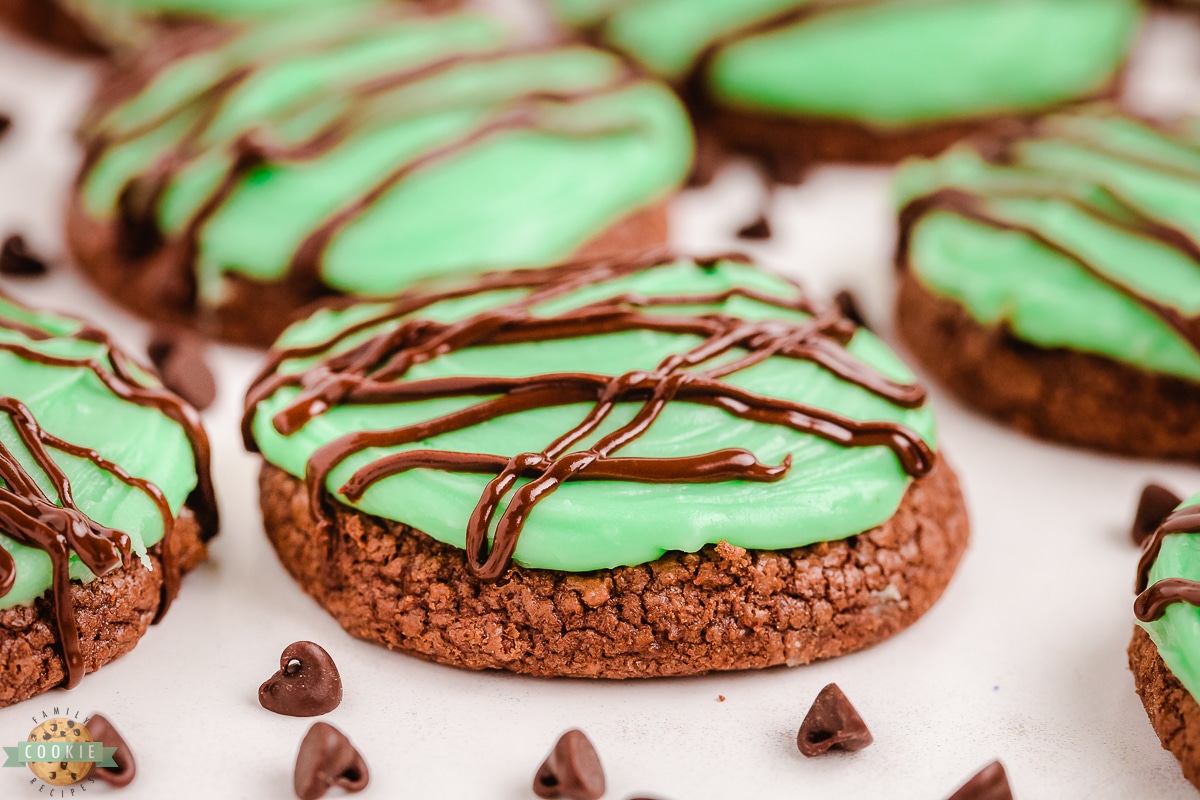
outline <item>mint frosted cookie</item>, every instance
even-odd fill
[[[898,328],[918,358],[966,402],[1005,422],[1042,437],[1133,455],[1194,459],[1200,454],[1200,291],[1200,133],[1191,122],[1157,125],[1101,107],[1045,119],[1026,128],[959,146],[933,161],[915,161],[900,168],[895,184],[900,209]]]
[[[0,21],[34,38],[66,50],[84,53],[101,53],[111,50],[128,50],[146,46],[163,30],[193,25],[243,26],[261,24],[279,15],[310,11],[325,4],[327,0],[0,0]],[[341,6],[357,5],[363,7],[390,2],[407,2],[411,5],[427,7],[458,5],[454,0],[337,0]]]
[[[538,674],[626,678],[799,664],[856,650],[884,639],[916,620],[941,595],[967,543],[968,523],[955,476],[937,451],[933,416],[907,368],[871,333],[805,300],[797,287],[734,256],[702,261],[656,256],[510,272],[375,303],[332,305],[293,326],[280,339],[247,397],[244,431],[247,447],[264,455],[261,502],[268,534],[288,571],[352,634],[449,664]]]
[[[710,130],[730,148],[762,155],[779,178],[792,179],[809,163],[820,160],[891,162],[910,154],[934,154],[987,121],[1040,114],[1064,104],[1111,94],[1144,14],[1136,0],[648,0],[547,0],[558,20],[627,55],[646,70],[679,86],[693,109],[701,131]]]
[[[1200,691],[1200,494],[1185,501],[1163,520],[1144,544],[1137,577],[1138,596],[1133,608],[1138,622],[1128,651],[1130,667],[1134,674],[1136,686],[1152,724],[1164,746],[1179,759],[1186,778],[1200,789],[1200,708],[1195,699]]]
[[[16,703],[59,685],[71,688],[84,676],[132,649],[149,624],[161,618],[177,592],[181,575],[205,558],[205,542],[216,532],[217,515],[209,472],[209,446],[197,413],[111,344],[106,335],[76,319],[34,311],[0,295],[0,531],[0,706]]]
[[[500,22],[476,13],[423,14],[386,7],[368,15],[336,5],[231,37],[186,35],[165,40],[104,83],[83,135],[87,152],[68,223],[69,243],[85,271],[114,296],[151,318],[187,324],[234,341],[269,344],[297,308],[333,293],[383,297],[430,277],[553,264],[565,258],[659,245],[667,238],[665,204],[690,170],[693,141],[685,113],[666,87],[637,75],[613,55],[586,47],[520,45]]]

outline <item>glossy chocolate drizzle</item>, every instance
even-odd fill
[[[195,307],[199,301],[194,279],[202,231],[249,174],[268,165],[294,164],[316,160],[330,153],[363,125],[366,106],[375,98],[468,65],[479,65],[556,50],[556,46],[523,44],[488,52],[452,54],[420,65],[374,76],[346,89],[343,109],[306,140],[288,144],[272,141],[260,127],[243,132],[228,146],[229,164],[223,176],[177,237],[166,239],[158,224],[158,209],[164,193],[177,176],[210,150],[202,142],[221,112],[240,87],[265,67],[266,63],[239,67],[178,107],[120,135],[99,135],[91,141],[79,179],[81,184],[105,152],[116,145],[147,134],[171,121],[176,113],[196,105],[202,110],[177,144],[122,189],[118,210],[121,248],[134,261],[145,260],[182,305]],[[635,129],[634,122],[613,127],[574,127],[551,123],[547,112],[621,90],[643,79],[626,67],[605,84],[574,92],[530,90],[500,105],[464,135],[400,162],[358,197],[338,209],[308,233],[292,255],[285,280],[303,288],[315,297],[330,293],[320,275],[324,254],[335,237],[411,174],[450,159],[491,138],[518,130],[538,130],[566,137],[598,137],[625,134]]]
[[[490,274],[466,290],[403,294],[378,314],[348,327],[320,344],[274,350],[248,394],[242,432],[248,449],[255,450],[251,427],[258,404],[286,386],[301,391],[271,422],[282,435],[290,435],[335,405],[393,404],[449,397],[487,397],[462,410],[406,427],[348,434],[319,448],[308,461],[306,479],[317,530],[334,542],[325,486],[330,473],[349,456],[367,449],[402,445],[533,409],[589,402],[594,405],[578,425],[553,439],[541,452],[506,456],[421,449],[383,456],[356,471],[338,491],[353,503],[378,480],[417,468],[493,475],[470,518],[465,540],[471,572],[486,581],[497,579],[507,571],[521,531],[532,509],[567,480],[598,480],[654,483],[767,482],[783,479],[792,462],[766,466],[746,449],[728,449],[682,458],[621,457],[619,451],[647,431],[671,401],[716,407],[736,417],[812,434],[845,447],[889,446],[910,476],[922,477],[934,466],[935,454],[915,432],[894,422],[859,422],[825,410],[749,392],[721,379],[773,357],[810,360],[833,374],[899,406],[918,408],[926,396],[919,386],[894,383],[855,359],[845,349],[856,327],[831,309],[814,309],[800,294],[794,300],[739,287],[716,293],[649,297],[623,292],[554,315],[536,315],[534,308],[550,299],[627,275],[674,263],[679,259],[662,251],[632,262],[601,260],[545,269]],[[404,381],[409,368],[453,351],[473,347],[579,338],[635,330],[698,336],[702,343],[664,359],[655,369],[612,376],[578,372],[555,373],[516,378],[466,376]],[[514,287],[528,289],[524,298],[446,325],[418,317],[418,311],[447,299]],[[749,321],[717,312],[688,313],[669,307],[715,305],[735,296],[811,316],[803,322]],[[572,448],[600,427],[618,403],[641,403],[633,419],[582,450]],[[319,357],[317,365],[299,375],[276,371],[288,359]],[[734,255],[694,262],[696,269],[710,269],[717,260],[745,258]],[[339,350],[341,343],[366,331],[369,339]],[[511,495],[505,511],[496,519],[498,508]],[[488,532],[495,520],[495,531],[490,551]]]
[[[990,199],[1029,198],[1053,199],[1071,204],[1078,210],[1125,232],[1152,240],[1176,251],[1200,265],[1200,245],[1184,230],[1147,215],[1112,187],[1103,184],[1096,187],[1108,203],[1119,210],[1119,216],[1064,191],[1047,188],[1047,174],[1031,183],[1029,189],[988,190],[986,195],[976,194],[962,188],[942,188],[909,201],[900,211],[896,263],[899,269],[910,269],[911,244],[914,230],[921,220],[934,212],[948,212],[999,230],[1021,234],[1075,264],[1098,282],[1124,295],[1171,327],[1194,349],[1200,352],[1200,317],[1192,317],[1141,292],[1135,287],[1106,273],[1087,258],[1031,226],[1008,220],[990,208]],[[1150,160],[1139,160],[1127,154],[1110,151],[1097,142],[1056,133],[1046,125],[1035,123],[1016,127],[993,138],[980,140],[975,146],[982,157],[996,164],[1009,165],[1019,160],[1017,149],[1022,139],[1044,136],[1059,139],[1173,175],[1181,171]],[[1170,133],[1165,127],[1157,126],[1161,133]]]
[[[1138,594],[1134,607],[1136,617],[1144,623],[1160,619],[1171,604],[1182,602],[1200,606],[1200,581],[1178,578],[1167,578],[1148,586],[1151,568],[1159,555],[1166,537],[1177,534],[1200,533],[1200,506],[1188,506],[1176,510],[1168,516],[1149,538],[1145,541],[1138,567],[1136,587]]]
[[[131,547],[128,535],[95,522],[76,506],[68,478],[50,454],[53,450],[87,461],[145,495],[156,505],[162,517],[163,535],[160,546],[162,577],[160,602],[154,622],[160,620],[179,591],[180,572],[173,543],[174,517],[164,495],[153,483],[132,475],[94,450],[65,441],[42,429],[29,409],[14,397],[0,397],[0,413],[7,415],[29,456],[54,487],[55,498],[48,497],[12,451],[0,441],[0,532],[20,544],[46,552],[52,564],[52,583],[49,593],[63,658],[66,688],[77,686],[86,671],[74,616],[69,568],[71,551],[98,577],[130,561]],[[14,342],[0,342],[0,349],[21,359],[51,367],[88,369],[120,399],[157,410],[182,427],[194,450],[197,485],[187,500],[206,541],[216,534],[218,518],[210,471],[210,448],[196,411],[165,390],[145,385],[134,375],[132,362],[101,331],[84,325],[72,337],[104,346],[106,364],[91,358],[70,358],[50,355]],[[0,597],[9,592],[16,582],[16,565],[10,554],[0,547]],[[50,333],[7,319],[2,325],[36,341],[52,338]]]

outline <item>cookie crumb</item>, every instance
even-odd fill
[[[833,749],[857,752],[873,743],[873,738],[862,718],[837,685],[830,683],[821,690],[804,719],[797,735],[797,746],[801,753],[809,758],[822,755]]]
[[[0,251],[0,274],[13,277],[35,277],[43,275],[48,271],[45,261],[31,252],[25,239],[19,234],[14,234],[6,238]]]
[[[726,698],[724,695],[718,695],[718,702],[725,702]]]

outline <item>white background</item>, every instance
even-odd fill
[[[57,706],[102,711],[118,724],[138,759],[138,779],[120,795],[129,798],[289,798],[295,751],[311,721],[274,715],[257,705],[256,687],[276,669],[279,652],[294,639],[313,639],[328,649],[341,669],[346,699],[326,719],[357,743],[373,773],[364,797],[529,799],[532,774],[560,732],[579,726],[593,739],[605,765],[611,799],[645,795],[671,800],[718,798],[943,798],[994,757],[1006,763],[1017,798],[1187,798],[1197,796],[1149,726],[1126,666],[1136,551],[1125,537],[1137,493],[1146,479],[1163,480],[1185,495],[1200,489],[1200,470],[1112,458],[1035,442],[971,414],[934,388],[945,448],[962,478],[972,519],[973,543],[943,600],[912,629],[865,652],[802,668],[647,682],[591,682],[470,673],[428,663],[352,639],[287,578],[262,534],[256,495],[257,458],[243,453],[236,427],[244,390],[261,357],[254,351],[217,347],[209,357],[220,381],[220,397],[206,415],[224,526],[207,563],[190,577],[165,623],[151,629],[136,650],[67,692],[57,691],[0,711],[0,744],[25,737],[37,712]],[[893,229],[884,169],[826,169],[769,201],[776,238],[757,248],[733,241],[730,234],[768,202],[750,169],[729,170],[711,189],[684,197],[675,208],[678,243],[690,249],[741,247],[805,281],[818,295],[851,285],[876,323],[887,321]],[[144,345],[146,328],[79,283],[66,264],[60,236],[61,212],[77,158],[69,134],[91,86],[90,70],[0,36],[0,110],[14,116],[14,128],[0,146],[0,233],[21,231],[55,263],[52,278],[4,282],[5,289],[27,300],[90,317],[134,350]],[[1187,110],[1200,96],[1200,32],[1180,17],[1159,17],[1148,29],[1128,83],[1134,104],[1152,111]],[[866,751],[808,760],[798,754],[793,738],[812,698],[828,682],[837,682],[861,712],[876,738]],[[0,799],[39,796],[27,770],[0,769]],[[101,797],[116,791],[95,783],[76,796]]]

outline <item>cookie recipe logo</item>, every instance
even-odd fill
[[[28,767],[35,777],[30,780],[30,784],[43,783],[38,792],[49,790],[46,797],[67,797],[86,790],[83,786],[74,786],[84,781],[95,767],[117,767],[113,758],[118,748],[104,746],[103,742],[96,741],[86,725],[89,718],[81,719],[78,711],[72,715],[69,706],[63,714],[55,707],[52,712],[43,711],[33,718],[35,723],[26,740],[3,748],[6,757],[3,767]]]

